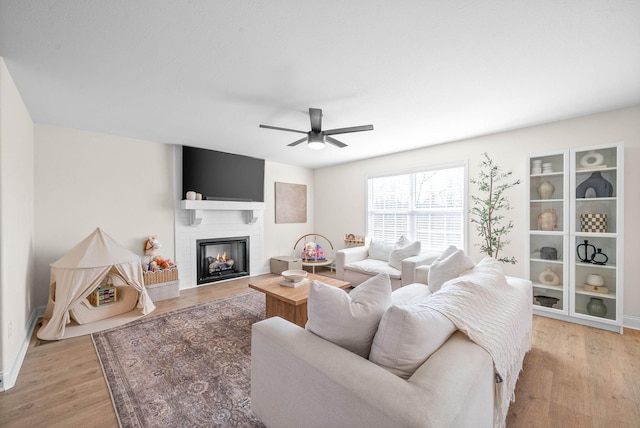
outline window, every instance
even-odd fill
[[[464,249],[466,216],[465,201],[466,166],[463,164],[437,168],[418,170],[390,175],[368,178],[367,235],[373,240],[394,243],[402,234],[411,240],[420,240],[423,249],[444,250],[451,244]]]

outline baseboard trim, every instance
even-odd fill
[[[636,330],[640,330],[640,317],[627,315],[623,317],[623,324],[625,328],[635,329]]]
[[[5,391],[15,386],[16,381],[28,349],[29,344],[37,323],[37,320],[44,314],[46,307],[42,306],[34,309],[30,317],[28,327],[23,334],[18,351],[15,355],[11,364],[6,372],[0,372],[0,392]]]

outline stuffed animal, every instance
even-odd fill
[[[316,244],[313,242],[306,242],[304,246],[302,257],[303,260],[314,260],[316,257]]]
[[[174,267],[175,267],[175,263],[174,263],[169,259],[164,259],[164,258],[160,256],[156,256],[153,259],[151,263],[155,262],[158,268],[163,269],[168,269]]]
[[[156,236],[149,236],[145,242],[144,243],[144,254],[147,256],[152,256],[155,254],[155,250],[159,249],[163,245],[158,241]]]

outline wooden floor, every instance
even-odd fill
[[[626,330],[623,335],[540,317],[534,317],[533,348],[527,356],[516,390],[516,402],[511,405],[507,426],[511,428],[522,427],[640,427],[640,331]],[[15,386],[0,395],[0,427],[118,427],[107,386],[90,337],[86,336],[51,342],[40,341],[33,337]],[[157,309],[151,316],[246,291],[250,280],[245,278],[223,283],[182,291],[179,298],[156,302]]]

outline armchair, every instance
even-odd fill
[[[342,249],[336,252],[336,278],[350,282],[353,287],[380,273],[385,273],[389,275],[394,290],[402,286],[416,282],[416,269],[421,266],[428,266],[442,253],[430,250],[402,259],[400,263],[393,263],[400,268],[390,265],[390,259],[394,244],[377,244],[372,242],[362,246]]]

